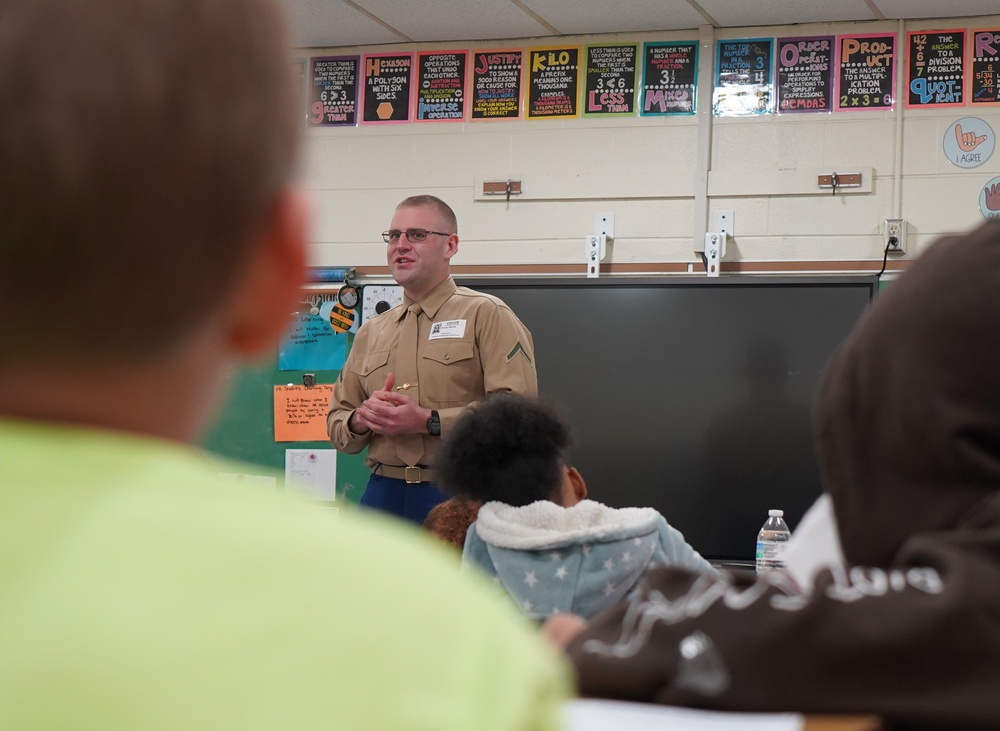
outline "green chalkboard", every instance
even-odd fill
[[[202,441],[202,445],[208,452],[251,464],[264,466],[270,472],[284,475],[285,449],[317,448],[330,446],[328,442],[274,442],[273,385],[302,384],[305,371],[280,371],[276,353],[271,359],[258,365],[237,369],[231,374],[229,395],[215,422]],[[357,455],[337,454],[337,497],[355,503],[359,502],[369,476],[363,453]],[[339,375],[339,371],[313,371],[317,384],[333,384]],[[348,350],[353,340],[353,335],[348,334]]]

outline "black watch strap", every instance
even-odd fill
[[[432,410],[429,418],[427,421],[427,430],[429,435],[434,436],[440,436],[441,432],[441,426],[440,417],[438,411]]]

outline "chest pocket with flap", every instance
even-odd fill
[[[481,391],[482,374],[472,341],[457,339],[444,339],[439,341],[427,343],[421,353],[422,359],[420,377],[422,386],[427,397],[437,405],[464,405]]]
[[[384,388],[387,372],[387,365],[390,353],[387,349],[368,353],[363,359],[360,365],[355,370],[364,386],[365,393],[369,395],[374,391]]]

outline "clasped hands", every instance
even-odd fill
[[[388,436],[396,436],[406,434],[427,432],[427,422],[431,415],[431,410],[421,407],[417,401],[395,389],[395,378],[393,373],[389,373],[383,389],[375,391],[356,409],[352,417],[351,429],[356,433],[362,433],[369,430]]]

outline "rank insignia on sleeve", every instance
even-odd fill
[[[529,364],[533,366],[532,360],[525,349],[523,347],[519,340],[512,349],[508,353],[506,356],[506,363],[510,363],[519,353],[527,360]]]

